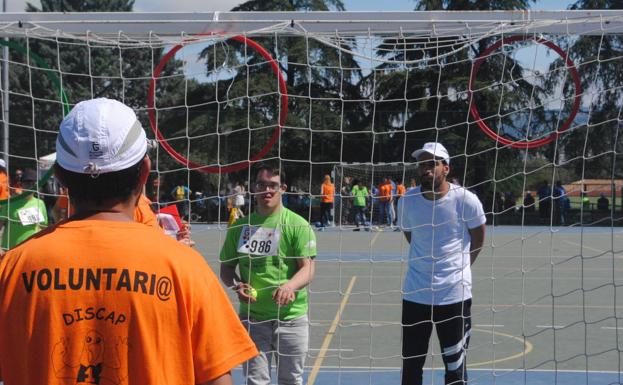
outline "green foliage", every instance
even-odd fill
[[[26,12],[128,12],[132,11],[135,0],[41,0],[41,7],[37,7],[28,1],[26,4]]]

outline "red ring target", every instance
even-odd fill
[[[288,100],[286,83],[276,60],[258,43],[248,38],[241,35],[230,37],[230,39],[243,43],[250,47],[270,63],[274,73],[277,75],[279,84],[281,109],[278,124],[274,132],[264,147],[255,155],[248,160],[237,162],[227,166],[208,166],[199,164],[190,160],[179,153],[171,146],[158,128],[155,112],[155,86],[156,80],[160,75],[166,64],[185,44],[179,44],[172,48],[160,61],[155,69],[149,86],[147,103],[150,125],[158,141],[167,152],[177,161],[187,167],[206,173],[225,173],[237,171],[247,168],[251,163],[260,159],[266,155],[279,138],[281,129],[285,124],[288,112]]]
[[[491,138],[505,145],[522,149],[535,148],[551,142],[557,138],[559,134],[568,129],[578,113],[581,101],[582,91],[580,76],[574,64],[569,58],[566,52],[557,45],[550,41],[532,36],[512,36],[498,41],[489,47],[477,57],[471,72],[468,91],[470,103],[470,113],[477,124],[484,133]],[[556,52],[565,62],[567,68],[571,74],[575,88],[575,96],[573,105],[569,116],[558,130],[546,137],[532,141],[528,140],[515,141],[504,137],[498,134],[487,125],[481,117],[474,101],[472,91],[475,79],[482,64],[488,56],[502,45],[525,40],[534,40],[536,43],[544,45]]]

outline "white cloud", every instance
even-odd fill
[[[245,2],[240,0],[173,0],[136,0],[134,6],[134,11],[141,12],[204,12],[227,11],[239,4]]]
[[[26,3],[29,2],[37,7],[40,7],[40,1],[38,0],[6,0],[7,8],[7,12],[24,12],[26,7]]]

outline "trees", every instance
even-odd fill
[[[135,107],[140,105],[137,100],[144,91],[145,87],[134,80],[138,73],[145,72],[148,67],[147,53],[134,50],[124,50],[119,47],[104,44],[78,45],[73,41],[60,37],[56,39],[12,39],[10,52],[11,62],[9,68],[10,109],[9,150],[13,166],[36,168],[35,159],[54,151],[56,135],[63,112],[67,113],[73,104],[87,98],[107,96],[122,100]],[[130,11],[134,0],[116,0],[112,1],[42,0],[39,8],[27,2],[26,10],[30,12],[91,11]]]
[[[621,170],[623,165],[622,146],[621,111],[623,107],[623,73],[620,67],[620,60],[623,55],[623,37],[618,33],[601,36],[591,36],[583,35],[576,38],[567,40],[570,57],[576,63],[581,63],[579,71],[584,91],[582,102],[583,119],[578,122],[579,126],[561,138],[561,150],[564,154],[560,161],[573,167],[578,176],[584,178],[623,178]],[[623,9],[623,2],[612,0],[578,0],[570,8],[574,10],[585,9]],[[550,64],[551,69],[561,66],[561,59]],[[564,77],[565,73],[559,73],[559,77]]]
[[[343,136],[341,131],[346,119],[356,114],[348,114],[342,100],[355,98],[359,90],[356,84],[361,78],[360,68],[351,55],[319,43],[313,39],[297,36],[267,34],[252,37],[276,59],[287,85],[288,103],[288,117],[279,142],[266,156],[271,157],[279,156],[290,176],[290,185],[297,184],[302,188],[308,186],[310,178],[315,179],[330,168],[329,162],[352,161],[348,154],[366,154],[355,147],[345,152],[341,151]],[[203,110],[211,116],[219,116],[219,139],[222,149],[227,148],[227,157],[229,162],[244,160],[255,154],[265,145],[278,123],[279,99],[277,79],[271,68],[257,52],[244,44],[229,40],[223,44],[217,43],[211,44],[202,51],[201,56],[206,62],[206,70],[209,80],[205,85],[219,102],[205,106]],[[260,1],[251,0],[236,7],[232,11],[300,11],[345,10],[341,0],[282,0]],[[312,160],[312,165],[301,162]]]
[[[453,173],[468,186],[473,186],[483,196],[492,195],[493,191],[521,190],[523,182],[521,174],[521,151],[503,148],[496,149],[496,143],[480,131],[469,114],[468,84],[473,61],[488,46],[493,43],[493,39],[483,39],[469,49],[452,53],[460,44],[460,37],[444,37],[429,43],[426,38],[407,38],[386,38],[377,50],[378,54],[395,63],[381,65],[366,78],[369,88],[373,90],[377,116],[384,116],[377,124],[386,126],[385,131],[396,130],[396,134],[381,136],[386,153],[377,158],[381,161],[410,161],[410,153],[427,141],[440,141],[457,157],[452,159]],[[484,61],[475,83],[474,101],[490,125],[513,125],[512,121],[499,119],[497,114],[498,108],[511,108],[523,100],[530,100],[534,85],[523,80],[519,68],[512,65],[513,58],[500,52]],[[471,10],[526,9],[531,2],[526,0],[490,1],[439,0],[415,1],[415,10]],[[513,86],[515,91],[503,93],[503,87],[494,85],[501,79],[512,78],[519,79]],[[419,62],[407,66],[401,65],[405,61]],[[538,93],[531,97],[538,103]]]

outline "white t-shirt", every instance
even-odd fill
[[[464,301],[472,297],[471,288],[472,284],[470,264],[470,238],[469,230],[480,226],[486,222],[483,208],[477,196],[459,185],[450,184],[450,190],[443,198],[433,201],[424,198],[419,187],[408,190],[399,201],[397,223],[401,230],[411,234],[408,269],[403,288],[403,300],[424,304],[445,305]]]
[[[235,198],[234,201],[234,206],[236,207],[240,207],[244,206],[245,202],[244,197],[244,188],[239,185],[237,185],[234,189]]]

